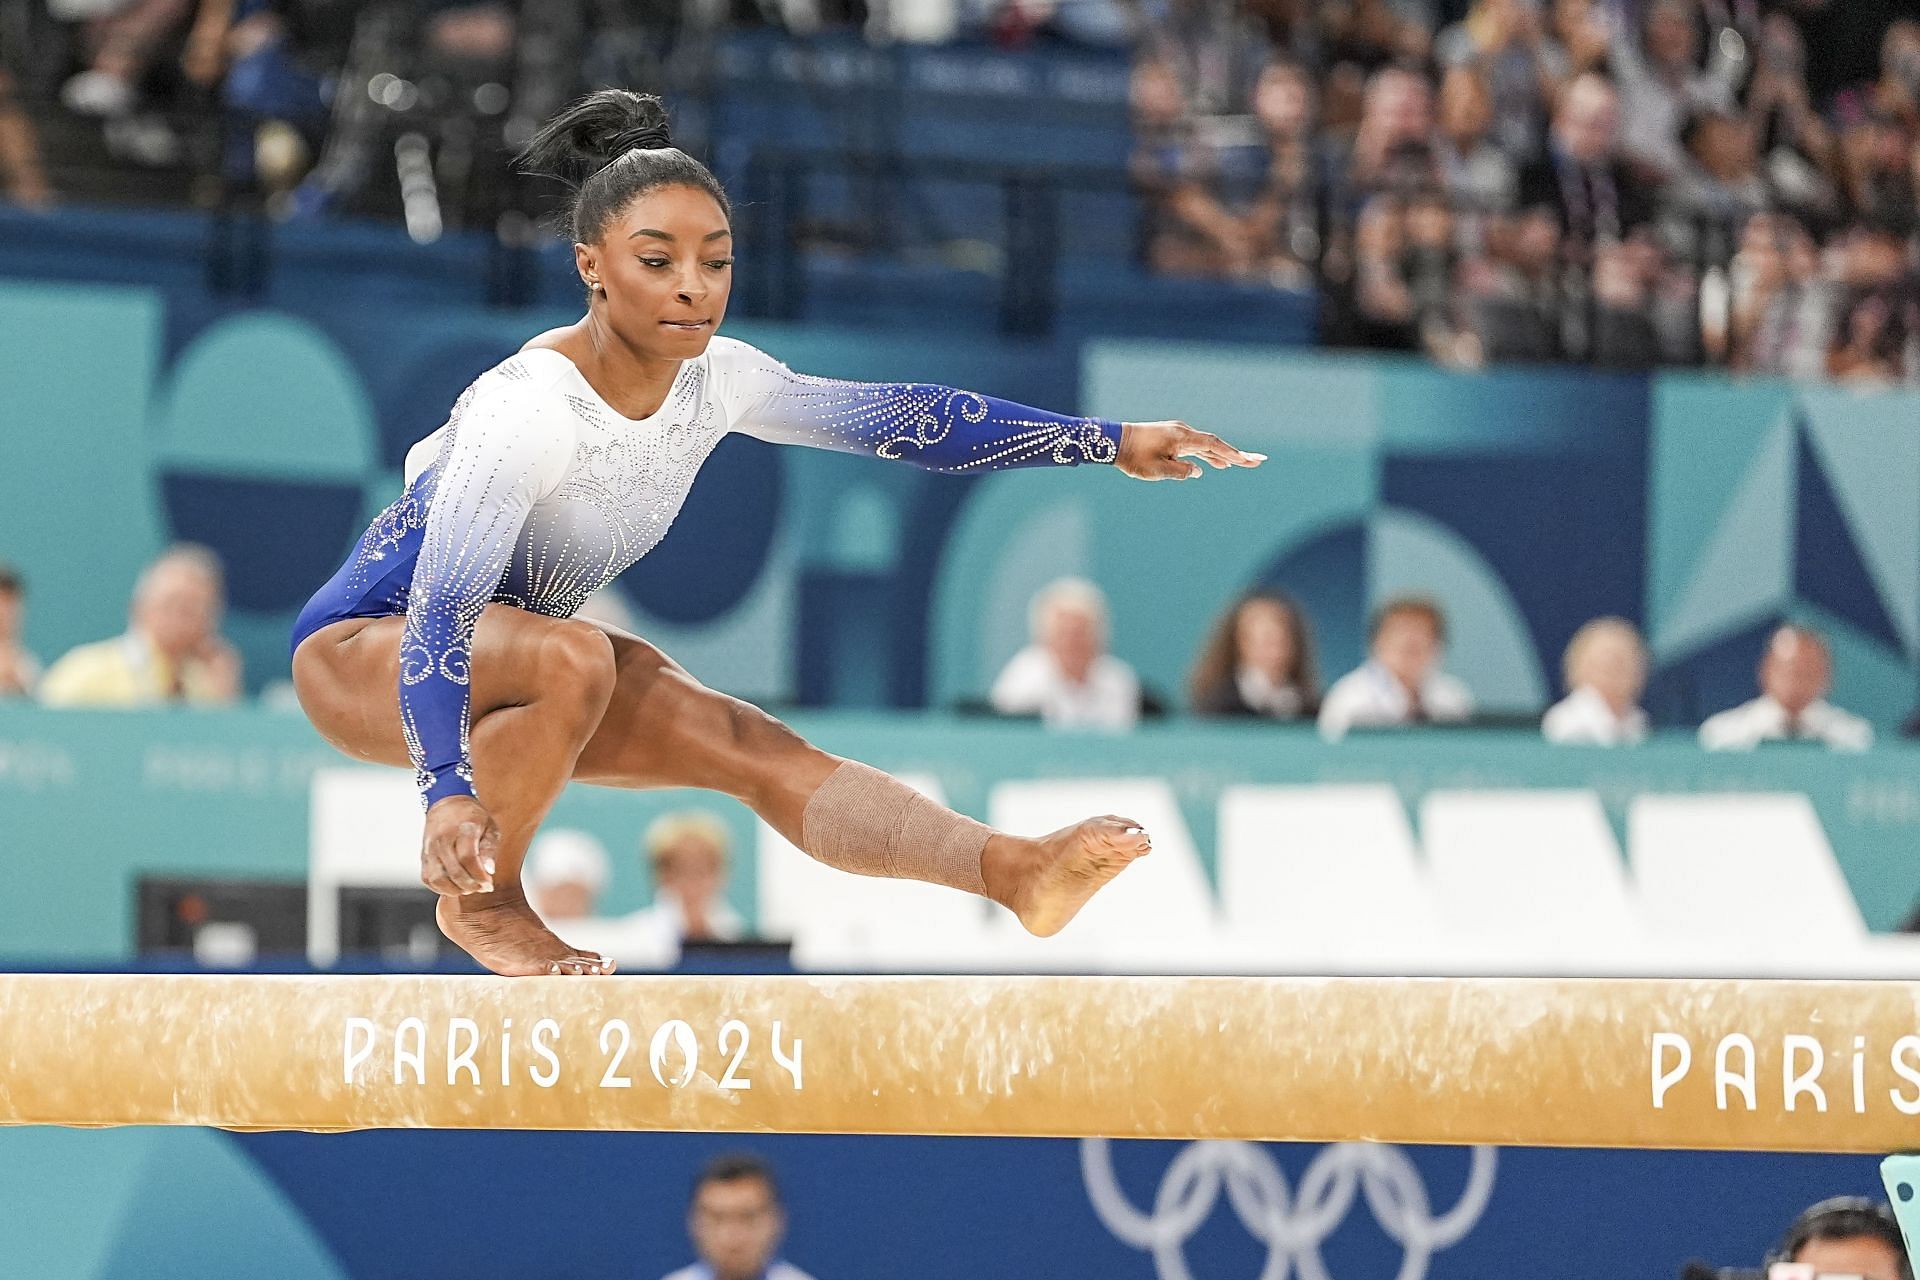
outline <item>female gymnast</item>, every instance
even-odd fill
[[[733,265],[728,197],[710,171],[672,144],[659,99],[611,89],[572,104],[541,130],[522,157],[529,172],[556,176],[572,188],[571,233],[589,304],[581,321],[540,335],[466,389],[445,424],[408,452],[405,493],[374,520],[339,571],[309,600],[293,631],[293,677],[301,705],[320,733],[348,756],[414,770],[427,809],[420,865],[443,932],[489,970],[506,975],[612,973],[608,958],[570,948],[546,928],[521,893],[520,867],[534,832],[569,779],[622,788],[698,787],[733,795],[810,856],[850,872],[925,880],[993,898],[1039,936],[1059,931],[1102,884],[1151,847],[1144,831],[1116,816],[1093,818],[1039,840],[1007,836],[934,804],[883,772],[817,749],[755,707],[705,687],[645,639],[571,617],[583,601],[659,542],[706,457],[728,431],[970,474],[1009,467],[1110,463],[1137,479],[1178,478],[1261,460],[1178,422],[1127,424],[1062,416],[936,385],[851,383],[797,375],[753,347],[716,335],[729,299]]]

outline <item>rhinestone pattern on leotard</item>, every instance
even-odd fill
[[[700,467],[729,429],[772,441],[871,454],[935,470],[972,473],[1015,467],[1114,461],[1120,433],[1116,423],[1058,416],[965,391],[923,384],[864,384],[798,375],[746,344],[716,337],[705,357],[684,363],[660,411],[638,422],[615,415],[564,355],[543,348],[521,353],[482,376],[459,399],[444,426],[415,450],[423,459],[404,494],[374,519],[348,562],[301,616],[305,633],[336,617],[405,612],[399,691],[402,729],[424,801],[472,791],[470,695],[472,633],[487,603],[500,602],[554,617],[570,617],[586,599],[658,544],[677,515]]]

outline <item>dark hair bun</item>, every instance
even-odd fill
[[[673,147],[666,110],[657,96],[618,89],[603,89],[569,104],[538,130],[519,157],[520,170],[535,176],[550,176],[576,188],[609,163],[635,149],[657,150]]]

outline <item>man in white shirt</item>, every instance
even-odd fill
[[[696,1181],[688,1216],[688,1229],[700,1261],[672,1273],[663,1280],[812,1280],[807,1274],[776,1256],[787,1226],[785,1213],[771,1167],[753,1155],[723,1155],[708,1163]]]
[[[1322,703],[1318,724],[1322,735],[1335,741],[1354,728],[1379,728],[1428,723],[1459,723],[1470,719],[1474,708],[1470,692],[1461,681],[1437,669],[1445,644],[1445,616],[1435,602],[1419,597],[1398,597],[1377,608],[1369,623],[1369,662],[1334,683]]]
[[[1699,729],[1700,745],[1711,750],[1746,750],[1768,741],[1816,741],[1836,750],[1863,751],[1872,746],[1873,730],[1867,721],[1829,704],[1824,699],[1831,686],[1831,654],[1822,636],[1808,627],[1788,623],[1773,633],[1757,672],[1762,696],[1709,718]]]
[[[1647,736],[1648,717],[1637,704],[1647,677],[1647,655],[1642,638],[1630,622],[1614,616],[1592,620],[1579,629],[1566,650],[1563,667],[1569,695],[1547,712],[1543,720],[1543,735],[1551,743],[1607,746],[1639,744]]]
[[[1107,653],[1108,616],[1105,598],[1096,586],[1081,578],[1064,578],[1049,585],[1036,595],[1029,611],[1032,643],[1012,658],[995,681],[990,694],[991,706],[1002,715],[1039,716],[1047,728],[1125,730],[1134,727],[1140,712],[1141,695],[1138,678],[1129,665]]]

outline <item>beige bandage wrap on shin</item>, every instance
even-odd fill
[[[993,829],[937,804],[887,773],[850,759],[842,763],[815,791],[803,812],[802,831],[805,852],[825,864],[854,874],[920,880],[986,896],[980,861]]]

